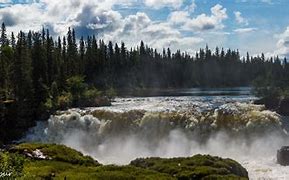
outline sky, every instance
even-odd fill
[[[38,31],[43,28],[48,28],[53,36],[61,36],[65,35],[69,27],[75,28],[78,37],[81,36],[94,35],[106,41],[112,41],[116,43],[125,42],[127,47],[136,47],[142,39],[147,45],[161,50],[169,47],[174,51],[179,50],[194,54],[199,48],[203,48],[207,45],[213,49],[217,46],[226,48],[237,49],[240,51],[241,55],[245,55],[247,51],[252,55],[257,55],[263,53],[267,56],[289,56],[289,0],[0,0],[0,22],[4,22],[7,27],[7,31],[16,33],[21,30],[26,32],[29,30]]]

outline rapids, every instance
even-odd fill
[[[263,106],[250,104],[254,97],[246,95],[232,96],[223,95],[219,96],[214,95],[210,96],[181,96],[159,97],[117,98],[111,107],[107,107],[76,109],[60,112],[50,117],[49,122],[39,122],[36,127],[31,129],[23,141],[35,141],[49,143],[59,143],[67,145],[95,158],[100,162],[106,164],[127,164],[132,160],[139,157],[169,157],[190,156],[198,153],[216,155],[236,159],[248,170],[250,179],[289,179],[289,169],[276,164],[276,151],[283,145],[289,145],[286,121],[284,117],[280,117],[277,113],[265,110]]]

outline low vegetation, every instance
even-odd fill
[[[280,70],[276,71],[275,72],[273,68],[269,68],[264,74],[261,74],[254,80],[253,85],[254,88],[253,91],[257,97],[261,98],[254,103],[259,104],[263,104],[267,107],[265,108],[276,111],[280,114],[285,116],[289,116],[289,65],[286,60],[282,65],[282,66],[278,68],[276,68]]]
[[[19,145],[15,145],[0,153],[0,171],[9,174],[11,179],[86,179],[114,179],[118,180],[129,179],[161,179],[232,179],[248,179],[248,172],[238,163],[230,159],[224,159],[207,155],[198,155],[188,158],[183,158],[163,159],[159,158],[137,159],[131,162],[130,165],[123,166],[109,165],[101,165],[90,157],[81,155],[83,154],[63,145],[49,144],[21,144]],[[35,152],[39,152],[38,156]]]
[[[218,157],[214,157],[207,155],[194,155],[196,156],[185,158],[177,158],[167,159],[157,158],[137,159],[131,162],[131,165],[159,172],[168,174],[178,179],[217,179],[244,178],[248,177],[247,171],[239,164],[235,161],[230,159],[223,159]]]

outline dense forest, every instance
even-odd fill
[[[39,118],[48,111],[61,108],[76,106],[82,101],[89,101],[92,97],[115,94],[115,90],[126,90],[152,88],[212,87],[225,87],[250,86],[253,82],[261,87],[267,87],[258,89],[258,94],[264,94],[268,86],[286,89],[289,81],[289,65],[286,58],[280,60],[279,56],[266,59],[264,55],[253,57],[247,53],[247,57],[240,57],[239,51],[217,47],[213,50],[206,47],[200,50],[193,56],[180,50],[173,52],[168,48],[160,52],[146,45],[142,42],[136,48],[127,48],[124,42],[120,44],[107,43],[93,36],[82,37],[77,38],[74,29],[68,29],[67,36],[54,39],[49,33],[49,29],[38,32],[29,31],[28,33],[20,32],[16,35],[7,35],[5,24],[3,22],[1,30],[0,44],[1,48],[0,55],[0,119],[1,129],[18,128],[28,127],[34,124],[34,120]],[[0,132],[0,137],[5,140],[5,130]]]

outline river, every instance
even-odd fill
[[[106,164],[127,164],[132,160],[139,157],[182,157],[197,154],[209,154],[237,160],[248,170],[250,179],[289,179],[289,168],[280,166],[276,162],[276,152],[281,146],[289,144],[287,129],[284,117],[280,117],[277,113],[265,110],[263,106],[258,106],[251,103],[255,98],[251,93],[251,88],[224,88],[220,89],[187,89],[154,91],[149,93],[150,97],[136,97],[116,98],[111,107],[89,107],[82,109],[71,109],[50,117],[47,122],[39,122],[36,127],[31,129],[24,139],[26,141],[39,141],[47,143],[61,143],[76,149],[95,158],[100,162]]]

